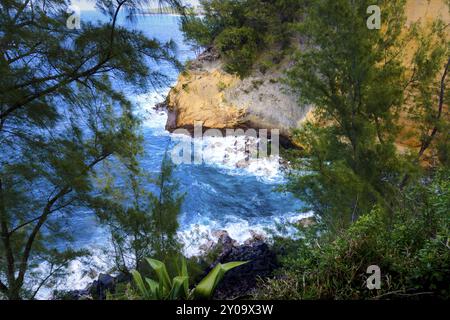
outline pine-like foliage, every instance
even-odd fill
[[[162,44],[146,37],[140,32],[127,30],[119,26],[117,20],[123,10],[132,15],[147,2],[139,0],[97,1],[97,6],[110,20],[106,23],[90,23],[82,21],[80,30],[67,28],[69,0],[3,0],[0,5],[0,232],[0,294],[11,299],[34,297],[38,290],[54,276],[61,275],[70,260],[87,253],[71,249],[70,242],[72,235],[67,226],[82,212],[89,208],[89,198],[95,190],[93,183],[97,169],[106,159],[113,157],[127,164],[133,163],[140,149],[139,122],[132,112],[132,104],[121,89],[132,89],[139,92],[164,80],[163,75],[149,69],[147,62],[174,62],[171,45]],[[178,6],[178,0],[164,1]]]
[[[416,155],[410,157],[400,156],[395,143],[401,128],[399,124],[400,115],[405,114],[409,95],[413,94],[417,98],[411,108],[423,111],[422,116],[415,121],[417,125],[425,124],[422,141],[432,140],[430,128],[442,122],[442,117],[437,116],[440,102],[430,93],[446,89],[443,85],[435,85],[434,79],[441,78],[447,68],[448,46],[445,41],[422,41],[414,56],[416,61],[411,68],[416,71],[411,78],[406,47],[414,44],[418,35],[405,29],[406,19],[404,12],[405,1],[363,1],[339,0],[333,1],[319,0],[312,3],[307,12],[305,21],[299,26],[299,31],[304,37],[304,48],[298,54],[288,77],[290,85],[298,91],[304,103],[315,105],[315,123],[306,125],[298,131],[296,139],[304,146],[304,152],[294,160],[303,174],[293,176],[288,188],[308,204],[310,209],[320,216],[335,230],[346,228],[361,215],[371,211],[374,205],[378,205],[390,216],[401,195],[402,185],[420,169],[416,161],[411,161]],[[369,16],[366,8],[376,3],[381,10],[382,29],[369,29],[366,23]],[[436,24],[433,32],[439,34],[445,31],[443,24]],[[411,88],[412,82],[417,90]]]
[[[177,255],[181,248],[177,238],[178,220],[184,197],[179,191],[179,184],[174,175],[174,166],[167,154],[162,161],[161,170],[156,177],[149,177],[145,172],[133,170],[120,183],[120,187],[115,186],[115,179],[111,177],[102,181],[102,196],[91,198],[92,207],[95,208],[100,221],[106,226],[111,235],[112,250],[107,250],[107,255],[114,258],[114,269],[127,274],[133,269],[140,269],[145,257],[152,256],[164,261],[170,260]],[[117,173],[117,167],[114,167],[114,172]]]

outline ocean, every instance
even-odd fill
[[[279,192],[275,189],[286,180],[277,156],[255,161],[244,167],[237,165],[246,155],[243,149],[236,146],[236,138],[208,138],[201,142],[205,148],[204,157],[207,161],[200,164],[181,164],[176,167],[174,174],[180,185],[180,191],[186,194],[179,221],[180,225],[179,237],[185,245],[185,254],[189,256],[199,254],[201,245],[214,239],[213,231],[226,230],[234,240],[241,242],[251,238],[252,233],[267,234],[269,230],[275,230],[278,225],[285,225],[306,215],[300,213],[301,202],[288,193]],[[164,100],[171,86],[175,84],[179,71],[169,65],[162,64],[151,66],[169,77],[168,85],[153,89],[145,94],[136,96],[129,92],[129,98],[136,103],[138,112],[143,118],[143,129],[145,154],[140,161],[145,170],[151,174],[157,174],[166,150],[170,151],[179,141],[190,137],[171,134],[165,130],[167,115],[162,111],[154,110],[155,104]],[[195,53],[185,41],[179,27],[179,16],[168,15],[140,15],[134,23],[120,19],[120,25],[143,31],[148,36],[164,42],[171,40],[177,44],[177,57],[182,63],[195,57]],[[94,252],[91,262],[101,271],[102,266],[107,266],[107,257],[101,255],[102,247],[108,246],[108,234],[99,224],[92,213],[87,210],[77,215],[72,227],[77,247],[88,249]],[[70,266],[72,273],[64,286],[74,289],[81,289],[93,279],[87,275],[83,262],[75,262]],[[81,19],[93,21],[103,19],[97,12],[81,12]],[[40,295],[41,298],[50,292],[44,290]]]

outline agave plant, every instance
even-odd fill
[[[204,278],[200,282],[194,289],[189,290],[189,277],[185,258],[181,258],[181,267],[179,271],[179,275],[171,279],[168,274],[167,269],[164,263],[155,259],[147,258],[146,260],[156,274],[157,280],[146,278],[144,279],[138,271],[133,270],[132,275],[137,288],[143,299],[150,300],[172,300],[207,299],[211,298],[217,286],[224,276],[226,272],[248,262],[232,262],[224,264],[217,264],[210,273]]]

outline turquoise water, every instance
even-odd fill
[[[250,237],[250,231],[262,232],[267,228],[273,228],[276,223],[282,224],[299,216],[298,210],[302,204],[290,194],[277,192],[274,190],[284,179],[279,167],[278,159],[268,159],[253,163],[245,168],[238,168],[236,163],[246,155],[235,145],[235,141],[225,138],[217,138],[205,143],[214,147],[205,151],[205,158],[211,161],[201,164],[183,164],[176,167],[175,176],[180,181],[181,189],[186,195],[180,218],[180,236],[186,244],[187,250],[194,254],[200,243],[197,239],[193,241],[191,232],[200,232],[206,237],[210,237],[213,230],[227,230],[233,238],[243,241]],[[157,173],[166,149],[170,150],[179,140],[188,138],[170,134],[164,130],[167,115],[153,110],[155,103],[164,100],[169,88],[176,80],[179,72],[167,65],[153,66],[170,77],[168,85],[139,96],[128,96],[138,104],[138,112],[145,117],[143,128],[145,150],[146,154],[140,162],[149,173]],[[184,41],[178,26],[179,17],[171,15],[140,15],[134,24],[122,20],[121,24],[131,28],[142,30],[147,36],[156,38],[161,41],[173,40],[177,45],[177,57],[181,62],[194,57],[194,53]],[[88,247],[106,242],[105,235],[87,211],[85,215],[81,215],[76,222],[79,242],[80,246]],[[83,12],[81,19],[97,20],[100,16],[91,12]]]

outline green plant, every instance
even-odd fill
[[[257,37],[254,31],[251,28],[244,27],[240,28],[229,28],[223,31],[215,40],[215,45],[222,54],[226,63],[225,68],[227,72],[237,74],[242,77],[248,75],[257,57]]]
[[[106,179],[101,189],[105,197],[109,199],[109,205],[96,207],[96,212],[100,222],[108,227],[110,233],[112,249],[105,253],[114,258],[113,269],[128,274],[130,269],[137,269],[146,257],[150,255],[163,261],[177,253],[181,245],[177,240],[176,233],[179,227],[178,218],[185,195],[179,191],[179,183],[175,178],[173,174],[175,167],[166,153],[161,164],[161,170],[156,176],[152,177],[138,168],[131,174],[125,175],[122,186],[113,187],[108,181],[113,179]],[[151,183],[157,191],[153,192],[144,190],[143,186]],[[120,168],[114,167],[114,174],[118,174]],[[127,197],[134,200],[128,203],[124,202]],[[104,174],[109,177],[108,173]]]
[[[273,48],[280,60],[285,54],[285,49],[289,47],[292,41],[293,29],[290,25],[299,19],[304,7],[308,4],[307,0],[211,0],[200,0],[204,14],[201,18],[191,13],[182,19],[182,30],[186,39],[195,46],[206,47],[212,45],[216,46],[222,56],[226,61],[226,71],[238,74],[242,77],[247,75],[261,54]],[[266,66],[266,71],[271,67]]]
[[[450,217],[448,210],[450,203],[450,171],[443,169],[428,177],[428,184],[414,186],[405,191],[403,203],[396,209],[392,218],[377,207],[361,217],[347,229],[336,233],[320,222],[312,226],[299,228],[298,240],[278,239],[277,246],[281,246],[285,254],[279,257],[283,266],[276,278],[261,283],[256,298],[261,299],[394,299],[404,298],[415,299],[430,297],[447,300],[450,295],[450,264],[449,235]],[[380,290],[368,290],[365,282],[368,276],[366,268],[371,265],[379,265],[382,276]]]
[[[139,272],[135,270],[132,271],[133,279],[139,293],[143,299],[150,300],[205,299],[211,298],[217,286],[224,276],[226,272],[248,262],[232,262],[224,264],[217,264],[210,273],[204,278],[200,282],[194,289],[189,290],[189,276],[185,259],[181,257],[181,266],[178,271],[178,275],[171,279],[167,271],[166,265],[162,262],[157,260],[148,258],[146,259],[148,263],[154,271],[157,277],[157,281],[150,278],[143,278]]]
[[[293,193],[335,230],[346,229],[360,216],[369,212],[376,206],[392,215],[392,208],[401,197],[401,193],[408,183],[415,183],[421,169],[419,162],[424,159],[425,151],[433,149],[434,144],[448,139],[448,128],[442,112],[444,101],[444,89],[449,66],[449,46],[443,39],[443,23],[437,19],[430,32],[405,32],[405,1],[378,1],[384,16],[386,32],[373,32],[366,27],[366,18],[360,14],[371,4],[370,0],[353,1],[335,0],[332,5],[326,0],[317,0],[312,3],[304,20],[299,25],[299,31],[305,38],[308,45],[298,53],[288,74],[288,82],[300,96],[303,103],[315,106],[313,123],[303,125],[296,138],[304,148],[303,157],[292,160],[300,175],[292,174],[288,188]],[[405,108],[416,110],[415,124],[409,124],[407,130],[415,132],[415,136],[421,140],[419,150],[409,157],[399,152],[397,146],[400,136]],[[419,43],[409,71],[406,64],[410,59],[402,49],[410,43],[411,39]],[[441,158],[445,159],[445,144],[441,144]],[[411,80],[406,76],[411,69],[415,74]],[[416,26],[413,30],[423,29]]]
[[[220,81],[217,86],[218,90],[221,92],[222,92],[227,89],[228,85],[221,81]]]
[[[173,42],[163,43],[145,36],[142,32],[119,26],[117,19],[127,9],[132,17],[144,3],[130,0],[119,1],[99,0],[95,2],[103,17],[94,23],[82,20],[77,30],[67,27],[71,10],[69,1],[54,0],[42,1],[2,0],[0,7],[0,41],[1,45],[0,82],[0,234],[0,296],[9,299],[32,299],[44,288],[51,287],[69,273],[68,267],[72,261],[85,257],[88,251],[72,249],[75,238],[69,226],[76,225],[81,209],[92,211],[110,206],[109,198],[99,194],[98,182],[103,179],[106,165],[112,162],[134,176],[143,150],[139,116],[133,111],[136,103],[127,97],[125,88],[132,88],[134,92],[145,93],[156,83],[164,82],[167,76],[152,67],[159,63],[168,62],[177,66]],[[175,6],[178,0],[164,0],[160,2]]]

